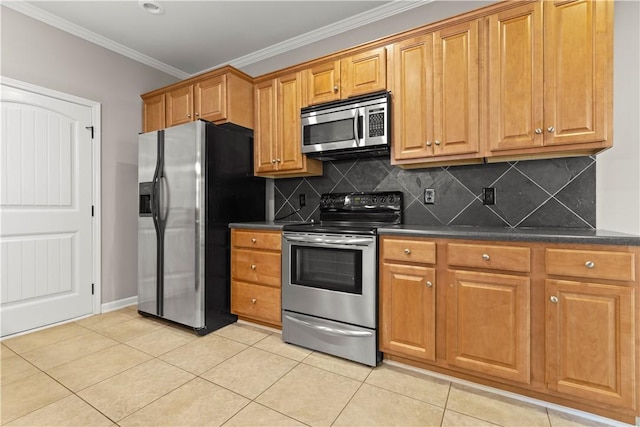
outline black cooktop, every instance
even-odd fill
[[[320,223],[291,224],[283,227],[283,231],[291,231],[317,233],[364,234],[375,234],[378,227],[398,224],[402,224],[403,194],[398,191],[390,191],[386,192],[362,192],[340,193],[328,193],[322,194],[319,204],[320,214]]]

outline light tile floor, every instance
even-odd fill
[[[608,425],[478,390],[386,364],[372,368],[283,343],[280,334],[242,324],[233,324],[203,337],[164,322],[139,316],[134,306],[1,341],[1,407],[0,424],[30,426],[360,426],[588,426]]]

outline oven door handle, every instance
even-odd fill
[[[332,238],[314,237],[312,238],[308,237],[304,237],[290,236],[288,235],[283,237],[287,240],[291,241],[312,244],[334,244],[357,245],[362,245],[366,246],[373,243],[373,238]]]
[[[325,326],[319,325],[315,325],[311,323],[292,317],[288,315],[284,315],[287,319],[293,322],[306,327],[317,330],[324,333],[337,336],[360,337],[369,337],[373,335],[373,332],[365,331],[343,330],[345,329],[332,328]]]

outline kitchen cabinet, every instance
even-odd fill
[[[563,2],[537,2],[529,3],[489,16],[488,103],[489,137],[487,158],[491,161],[506,156],[526,155],[530,157],[547,156],[569,152],[573,155],[595,153],[611,146],[612,124],[612,100],[613,2],[579,0]]]
[[[307,90],[307,105],[313,105],[379,91],[386,89],[386,47],[381,47],[357,53],[341,59],[332,59],[310,67],[304,71]]]
[[[146,132],[165,128],[165,93],[143,99],[143,130]]]
[[[255,174],[259,176],[272,177],[284,176],[288,177],[301,176],[322,175],[322,164],[319,160],[309,159],[301,153],[301,134],[300,111],[302,104],[302,81],[300,73],[292,73],[255,84],[255,123],[254,142]]]
[[[213,71],[143,95],[143,131],[147,132],[178,125],[201,119],[220,124],[231,122],[249,129],[253,128],[253,90],[252,79],[231,67],[224,67]]]
[[[436,275],[434,266],[436,258],[435,244],[414,239],[385,238],[380,239],[380,350],[387,353],[428,361],[436,361]]]
[[[635,258],[632,253],[604,251],[562,250],[547,249],[545,256],[547,277],[545,281],[546,315],[546,363],[547,385],[551,390],[594,401],[634,409],[637,373],[635,360],[637,351],[634,315],[636,309],[633,282],[635,278]]]
[[[640,412],[640,398],[637,388],[640,359],[637,330],[640,320],[640,279],[636,271],[640,253],[640,247],[591,244],[469,240],[410,236],[402,232],[380,235],[379,269],[380,285],[380,348],[385,358],[475,382],[632,423]]]
[[[231,312],[242,318],[276,327],[281,327],[281,235],[279,231],[245,229],[232,229],[231,234]]]
[[[447,361],[451,365],[484,374],[527,384],[530,380],[530,277],[504,273],[530,272],[530,253],[529,248],[463,244],[448,244],[448,282],[446,330],[447,344]],[[500,273],[479,270],[500,270]]]
[[[418,167],[450,161],[482,162],[482,153],[480,149],[479,97],[480,93],[479,43],[482,26],[481,19],[452,24],[433,32],[426,33],[394,44],[392,60],[393,125],[394,139],[392,165]]]

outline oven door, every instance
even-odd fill
[[[282,250],[282,309],[289,311],[375,329],[377,321],[376,311],[377,291],[376,236],[368,235],[348,235],[293,232],[284,232]]]

